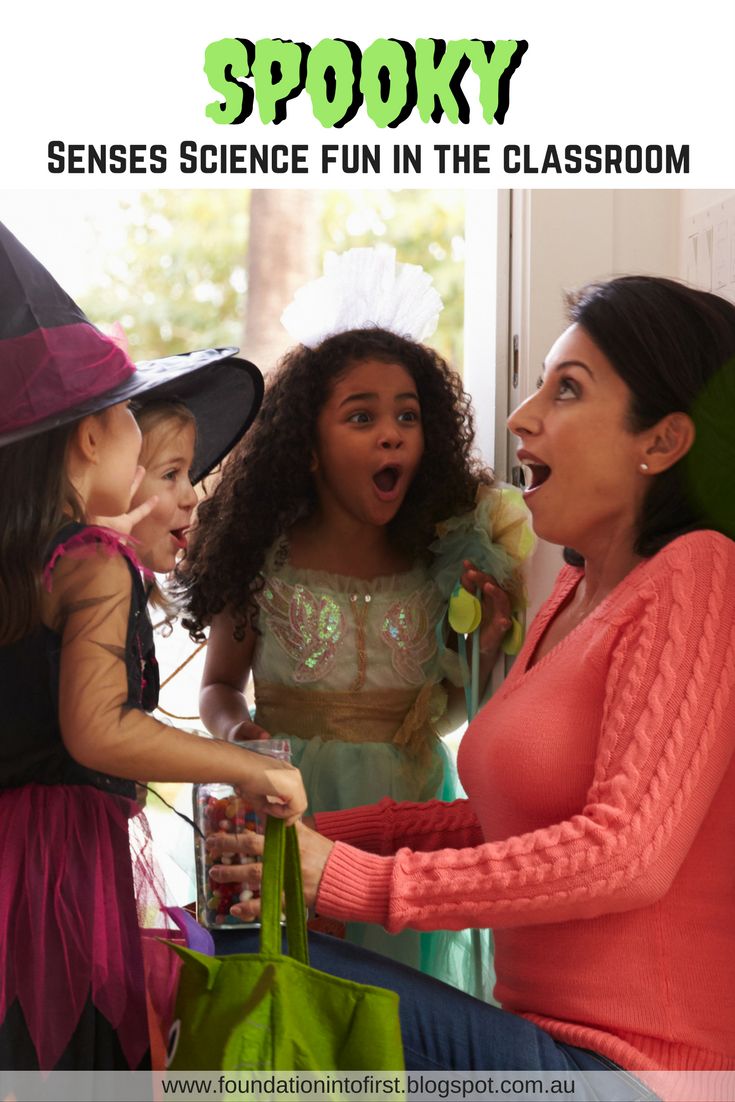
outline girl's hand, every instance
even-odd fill
[[[332,841],[297,822],[305,903],[311,907],[315,902],[324,867],[334,845]],[[223,833],[210,836],[207,840],[208,849],[214,855],[238,853],[262,858],[264,838],[249,831],[235,836]],[[214,882],[236,882],[253,891],[259,891],[262,877],[262,866],[259,862],[242,865],[215,865],[208,872]],[[235,904],[230,910],[233,915],[246,921],[251,921],[258,917],[260,912],[260,900],[257,898]]]
[[[498,585],[493,577],[476,569],[470,560],[465,560],[463,564],[464,569],[460,579],[462,586],[470,593],[479,597],[481,604],[482,616],[478,634],[480,652],[481,656],[492,657],[496,656],[503,638],[512,625],[512,611],[509,598],[505,591]]]
[[[298,769],[286,762],[255,753],[250,754],[251,759],[243,762],[244,778],[236,786],[238,792],[247,804],[257,812],[268,814],[286,820],[287,825],[293,824],[306,809],[307,800],[301,775]]]
[[[271,737],[268,731],[256,724],[250,720],[242,720],[233,726],[227,734],[227,741],[234,742],[243,742],[263,740]]]
[[[104,517],[100,516],[92,517],[90,522],[94,525],[111,528],[124,536],[130,536],[134,527],[149,515],[158,502],[158,495],[154,495],[141,504],[124,514],[114,517]],[[139,465],[136,470],[136,475],[131,488],[130,501],[134,500],[136,493],[145,474],[145,468]]]

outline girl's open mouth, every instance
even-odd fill
[[[177,545],[178,549],[184,550],[188,547],[186,535],[188,528],[179,528],[171,531],[170,533]]]
[[[395,495],[401,474],[401,469],[396,466],[389,465],[382,468],[373,475],[373,481],[379,496],[387,500],[391,499]]]

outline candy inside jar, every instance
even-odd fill
[[[208,846],[203,838],[199,838],[197,845],[198,918],[201,923],[210,928],[251,926],[231,914],[229,909],[238,902],[252,898],[254,893],[240,882],[221,882],[212,880],[210,870],[215,865],[239,865],[251,863],[257,858],[237,853],[219,853]],[[263,821],[228,784],[202,784],[194,786],[194,811],[195,821],[205,837],[219,833],[235,835],[247,832],[263,832]]]
[[[207,846],[206,839],[213,834],[239,835],[248,832],[263,834],[265,830],[265,817],[256,813],[244,800],[231,785],[222,783],[195,784],[193,790],[194,820],[201,833],[196,842],[195,853],[197,876],[197,914],[200,922],[209,929],[236,928],[260,925],[256,922],[247,922],[230,914],[232,906],[252,898],[256,893],[240,881],[224,882],[212,880],[210,871],[214,865],[240,865],[252,863],[258,858],[238,853],[222,853]],[[268,739],[241,744],[243,749],[266,754],[286,761],[290,760],[290,746],[286,739]]]

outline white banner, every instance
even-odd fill
[[[375,0],[368,5],[282,2],[266,5],[223,0],[207,5],[194,0],[130,0],[115,8],[88,0],[31,2],[3,7],[0,82],[2,105],[1,177],[3,188],[236,187],[728,187],[735,178],[735,152],[730,121],[735,103],[735,70],[731,63],[735,7],[711,0],[689,3],[623,0],[606,7],[585,0],[425,3],[420,6]]]

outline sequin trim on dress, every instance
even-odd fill
[[[280,645],[296,664],[292,679],[298,683],[316,681],[325,676],[334,665],[337,647],[344,634],[344,618],[338,602],[327,594],[316,594],[300,584],[293,586],[274,578],[269,578],[256,598],[265,615],[267,625]]]
[[[437,648],[434,627],[440,601],[434,582],[429,582],[418,591],[393,603],[389,608],[384,618],[381,630],[381,637],[391,650],[391,658],[394,669],[403,679],[413,685],[423,685],[426,680],[424,666],[436,653]]]

